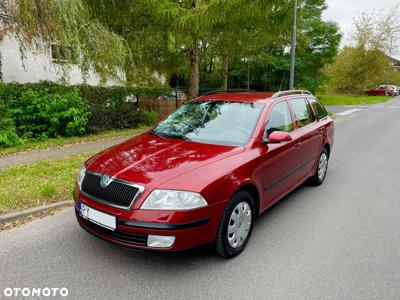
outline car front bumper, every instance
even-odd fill
[[[145,250],[170,251],[178,251],[190,249],[214,241],[219,221],[226,203],[221,203],[189,211],[161,211],[133,210],[127,211],[108,206],[90,199],[81,194],[75,189],[74,193],[75,209],[76,217],[80,226],[88,232],[100,238],[114,243],[124,247]],[[116,225],[116,230],[111,230],[98,225],[82,217],[78,208],[79,202],[105,213],[116,216],[117,220]],[[156,247],[148,246],[148,239],[150,235],[155,236],[171,236],[175,237],[173,244],[169,247]]]

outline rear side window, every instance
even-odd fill
[[[294,129],[293,121],[291,115],[288,105],[286,101],[282,101],[278,103],[272,108],[266,127],[266,131],[267,139],[271,133],[275,131],[279,131],[290,132]]]
[[[293,109],[297,119],[300,127],[303,127],[313,122],[314,121],[314,117],[310,104],[303,98],[298,98],[300,99],[295,99],[290,101],[291,105]]]
[[[316,99],[312,98],[311,97],[308,101],[313,109],[315,113],[318,117],[320,119],[321,119],[327,116],[328,114],[326,110],[322,104]]]

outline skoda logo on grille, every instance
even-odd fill
[[[103,188],[105,188],[109,185],[111,181],[111,177],[110,177],[107,175],[102,175],[101,178],[100,182],[100,186]]]

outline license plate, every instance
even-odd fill
[[[115,230],[116,228],[116,217],[102,212],[92,208],[80,202],[79,201],[78,208],[79,206],[79,211],[82,217],[98,225],[106,228],[111,230]]]

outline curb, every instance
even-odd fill
[[[45,210],[57,208],[72,204],[74,202],[71,200],[65,200],[67,201],[63,201],[49,204],[30,208],[25,210],[7,214],[0,216],[0,225],[3,224],[9,223],[21,218],[31,215],[35,215],[40,213]]]

